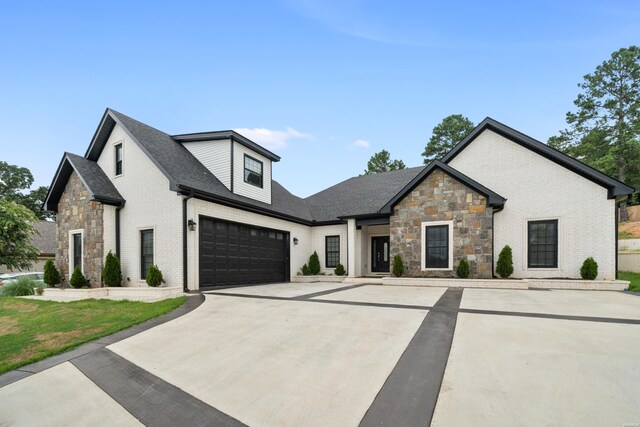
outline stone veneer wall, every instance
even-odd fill
[[[410,277],[455,277],[455,269],[462,257],[466,256],[470,263],[470,278],[492,278],[493,261],[492,248],[493,225],[492,208],[487,206],[485,197],[475,192],[437,168],[409,194],[396,205],[390,219],[391,259],[397,254],[401,254],[405,267],[405,276]],[[421,267],[422,247],[421,222],[453,220],[453,271],[422,271]]]
[[[63,284],[68,286],[70,277],[69,266],[69,231],[83,229],[83,261],[84,275],[90,282],[90,287],[100,287],[104,252],[103,233],[103,205],[98,202],[89,200],[89,192],[75,172],[72,172],[58,205],[58,212],[56,216],[58,248],[56,256],[56,264],[64,280]]]

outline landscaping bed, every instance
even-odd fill
[[[150,303],[129,301],[96,300],[94,299],[64,303],[11,297],[0,298],[0,373],[5,372],[65,351],[82,344],[119,331],[174,310],[185,302],[186,297],[181,297]]]

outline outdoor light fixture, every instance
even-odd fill
[[[294,245],[297,245],[298,243],[298,238],[296,237],[294,237],[293,240]]]
[[[195,231],[196,229],[197,224],[193,219],[189,219],[188,222],[188,227],[190,231]]]

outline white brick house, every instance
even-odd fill
[[[470,135],[441,160],[426,166],[352,178],[305,199],[297,198],[272,179],[273,164],[281,158],[233,131],[170,135],[107,108],[84,157],[65,153],[46,197],[46,209],[58,212],[58,266],[67,280],[74,266],[81,268],[93,286],[100,286],[102,262],[109,250],[120,256],[126,286],[144,285],[145,272],[152,263],[161,268],[167,284],[191,290],[213,286],[286,281],[298,272],[314,250],[318,252],[323,272],[330,274],[340,262],[351,276],[388,274],[391,258],[398,253],[405,261],[408,277],[453,277],[455,267],[463,256],[470,261],[472,277],[492,278],[498,253],[507,244],[514,250],[514,278],[541,277],[577,278],[582,261],[591,255],[599,264],[599,280],[616,278],[616,204],[633,193],[634,189],[487,117]]]

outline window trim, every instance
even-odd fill
[[[560,223],[559,218],[537,218],[535,219],[527,219],[525,225],[526,262],[526,266],[527,270],[560,270]],[[555,264],[552,266],[531,266],[530,251],[529,226],[533,223],[555,223],[556,228],[555,233]]]
[[[114,144],[114,167],[115,177],[119,177],[123,175],[124,169],[123,165],[124,155],[124,146],[123,141],[120,141]],[[118,149],[120,149],[121,156],[120,165],[120,173],[118,173]]]
[[[341,247],[340,235],[328,235],[326,236],[325,237],[325,267],[328,268],[336,268],[339,263],[340,265]],[[329,265],[329,259],[328,240],[331,238],[337,238],[338,240],[337,244],[338,250],[337,248],[338,260],[336,264],[337,265]],[[333,253],[337,251],[331,251]]]
[[[449,221],[429,221],[421,223],[421,271],[453,271],[453,220]],[[432,268],[426,266],[426,227],[441,226],[443,225],[448,226],[448,267],[444,268]]]
[[[139,258],[139,266],[138,271],[139,277],[139,281],[146,282],[146,276],[142,278],[143,260],[143,256],[142,252],[143,250],[143,246],[142,233],[147,231],[151,231],[153,240],[152,245],[152,264],[155,265],[156,257],[156,236],[155,227],[139,227],[138,230],[139,252],[138,250]]]
[[[84,275],[84,229],[77,229],[73,230],[69,230],[68,235],[69,240],[68,253],[68,273],[70,278],[73,272],[74,268],[74,257],[75,247],[74,236],[80,233],[81,237],[81,245],[80,270]]]
[[[260,188],[264,188],[264,163],[261,161],[245,153],[243,159],[243,178],[244,182],[253,186]],[[246,173],[247,169],[248,170],[253,173],[256,173],[246,168],[246,162],[248,158],[260,164],[260,170],[261,168],[260,177],[260,186],[247,180]]]

